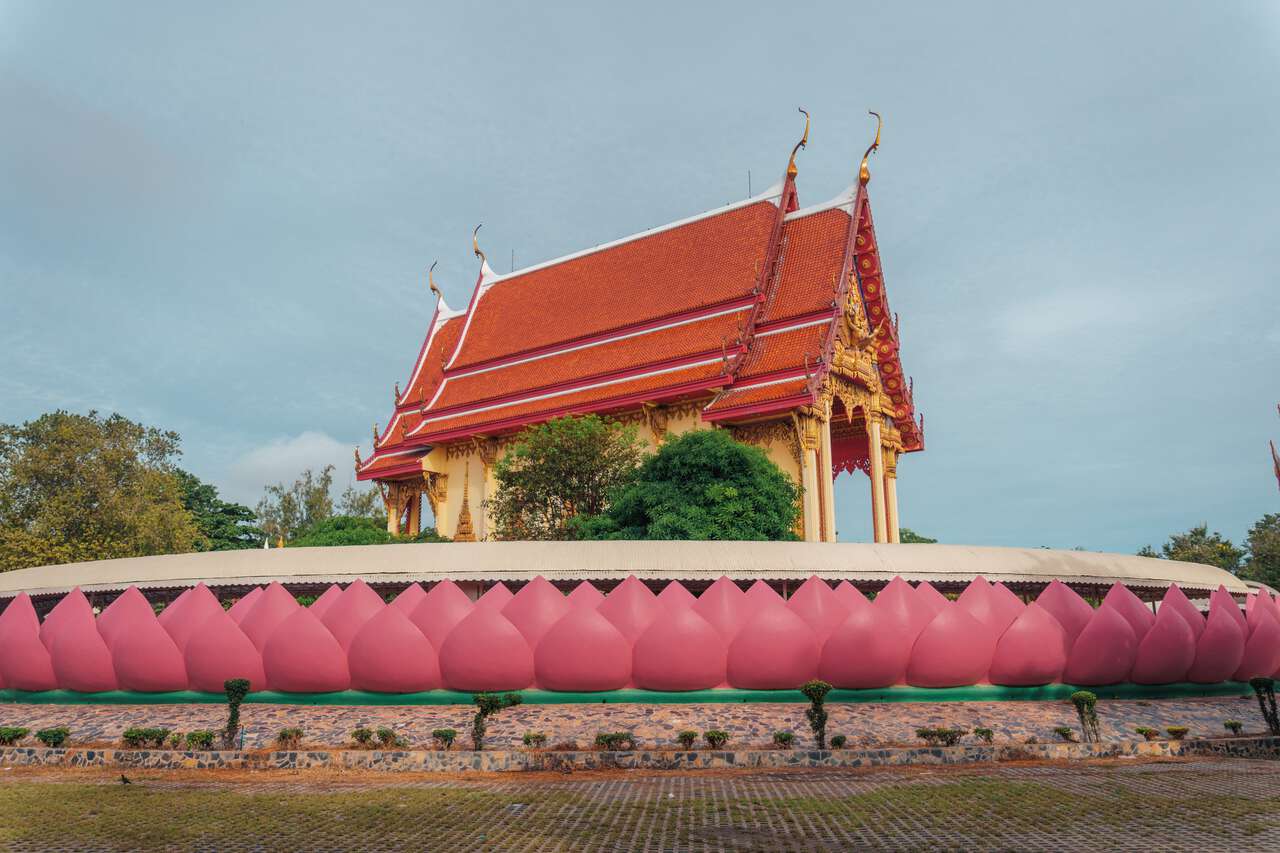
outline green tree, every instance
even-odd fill
[[[759,449],[734,441],[725,430],[696,430],[666,440],[656,454],[646,458],[633,478],[618,488],[606,512],[574,521],[572,527],[581,538],[690,540],[794,540],[798,490],[791,480]]]
[[[367,517],[335,516],[314,523],[287,543],[289,547],[314,547],[358,545],[388,544],[394,541],[384,522],[380,524],[375,520]]]
[[[1139,556],[1154,557],[1212,565],[1234,573],[1239,569],[1244,552],[1229,540],[1225,539],[1217,532],[1210,534],[1207,529],[1207,524],[1203,524],[1183,533],[1171,535],[1168,542],[1163,545],[1159,554],[1149,545],[1144,547],[1137,552]]]
[[[197,551],[215,551],[244,549],[258,547],[262,544],[263,532],[256,524],[257,518],[253,511],[246,506],[221,500],[218,496],[216,487],[202,482],[195,476],[178,468],[175,473],[181,489],[183,506],[190,512],[200,534],[195,545]]]
[[[57,411],[20,425],[0,424],[0,570],[68,562],[192,551],[199,535],[195,521],[182,502],[183,493],[174,462],[181,450],[177,433],[146,427],[115,414],[105,418],[93,410],[86,415]]]
[[[938,539],[929,538],[919,534],[908,528],[902,527],[899,532],[900,542],[908,544],[932,544],[937,543]]]
[[[262,530],[274,541],[279,540],[289,541],[317,523],[333,516],[334,508],[331,493],[334,467],[328,464],[317,475],[308,469],[289,487],[279,483],[265,487],[266,494],[257,506],[257,513]]]
[[[1246,542],[1249,553],[1242,572],[1243,577],[1280,589],[1280,514],[1267,514],[1250,529]]]
[[[362,491],[349,484],[338,500],[335,513],[339,516],[347,516],[379,520],[385,527],[385,518],[383,517],[381,496],[376,489],[370,488]]]
[[[594,415],[562,417],[525,429],[495,466],[496,493],[487,503],[498,539],[556,540],[573,538],[567,523],[573,516],[597,514],[606,509],[612,492],[633,476],[642,456],[641,444],[633,428]]]

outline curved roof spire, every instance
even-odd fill
[[[478,244],[478,232],[482,226],[482,224],[478,224],[473,231],[473,251],[476,257],[480,259],[482,263],[482,266],[487,264],[487,259],[485,254],[480,248]]]
[[[868,164],[869,155],[878,150],[883,120],[878,112],[868,110],[869,114],[877,119],[877,127],[874,140],[865,152],[860,165],[859,172],[859,184],[864,186],[870,181],[870,174]]]
[[[810,114],[804,108],[798,108],[798,111],[805,116],[805,126],[803,136],[794,147],[790,157],[786,173],[788,177],[794,178],[798,172],[795,161],[798,151],[806,147],[810,128]]]
[[[430,290],[438,300],[443,299],[443,296],[441,291],[434,281],[433,276],[433,270],[438,263],[438,259],[431,264],[428,273],[428,281]]]

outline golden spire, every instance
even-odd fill
[[[472,523],[469,501],[469,463],[465,469],[463,489],[462,504],[453,541],[458,542],[474,542],[476,539]]]
[[[879,113],[870,110],[868,114],[874,116],[877,120],[877,128],[874,140],[864,154],[860,165],[859,174],[859,181],[860,185],[864,186],[869,182],[870,176],[868,165],[869,156],[878,149],[880,142],[880,137],[882,125],[882,119]]]
[[[398,404],[402,394],[398,381],[394,385],[394,402]]]
[[[433,271],[438,262],[434,260],[428,272],[429,289],[435,296],[438,300],[442,298],[442,294],[439,288],[435,283],[433,279]]]
[[[372,428],[373,442],[375,450],[378,444],[380,431],[378,423],[374,422]]]
[[[359,446],[354,447],[354,455],[356,466],[357,471],[363,466],[363,462],[360,451]]]
[[[482,266],[488,262],[484,252],[479,248],[477,236],[482,224],[476,226],[473,232],[473,252],[482,262]]]
[[[798,151],[806,147],[810,126],[810,116],[808,112],[802,108],[799,108],[799,112],[805,116],[806,121],[803,135],[800,141],[794,147],[789,160],[786,174],[790,177],[794,178],[798,172],[795,161]]]

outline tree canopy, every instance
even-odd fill
[[[174,471],[181,489],[183,506],[191,514],[198,531],[195,547],[196,551],[214,551],[244,549],[262,546],[263,532],[258,528],[256,515],[248,506],[224,501],[219,498],[216,487],[202,482],[194,475],[179,469]]]
[[[92,410],[86,416],[57,410],[20,425],[0,424],[0,570],[68,562],[192,551],[201,534],[191,512],[183,505],[184,492],[174,461],[181,454],[178,434],[144,426],[116,414],[105,417]]]
[[[449,541],[438,535],[435,527],[426,527],[417,537],[393,536],[388,532],[384,521],[365,516],[337,515],[317,522],[288,542],[287,547],[318,547],[393,544],[417,542],[438,542]]]
[[[736,442],[723,429],[695,430],[666,440],[656,454],[644,459],[636,473],[615,490],[610,504],[603,512],[578,518],[570,526],[580,538],[690,540],[794,540],[793,528],[797,515],[798,488],[760,449]]]
[[[1242,572],[1243,577],[1280,589],[1280,513],[1266,515],[1255,524],[1248,533],[1247,542],[1249,554]]]
[[[642,446],[633,428],[593,415],[557,418],[525,429],[494,466],[496,494],[486,502],[498,539],[556,540],[573,538],[567,522],[577,514],[592,515],[606,510],[613,490],[633,477],[642,456]]]
[[[1146,546],[1137,553],[1141,556],[1154,557],[1213,565],[1234,573],[1238,571],[1245,552],[1223,537],[1218,532],[1208,533],[1207,524],[1202,524],[1184,533],[1172,534],[1158,554],[1150,545]]]
[[[904,527],[899,529],[899,538],[901,543],[906,544],[935,544],[939,540],[921,535],[910,529]]]
[[[334,507],[331,493],[334,467],[328,464],[317,474],[308,469],[290,486],[279,483],[265,487],[265,496],[257,504],[257,513],[260,525],[273,542],[291,540],[303,531],[334,515]]]

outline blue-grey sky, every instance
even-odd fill
[[[477,222],[496,269],[527,265],[736,200],[778,178],[800,129],[797,105],[814,114],[810,147],[799,156],[801,203],[818,203],[849,185],[872,129],[868,107],[887,119],[870,186],[891,304],[900,313],[905,362],[926,420],[928,448],[899,465],[903,524],[951,542],[1131,550],[1202,521],[1236,539],[1263,513],[1280,509],[1265,442],[1280,435],[1280,285],[1280,7],[1267,3],[833,4],[442,4],[101,4],[0,1],[0,422],[22,421],[54,408],[110,410],[182,433],[187,467],[251,505],[265,484],[332,460],[349,480],[351,448],[389,413],[393,382],[405,381],[433,307],[423,273],[432,260],[451,304],[464,305],[477,272],[468,237]],[[837,480],[841,539],[869,538],[866,477]]]

